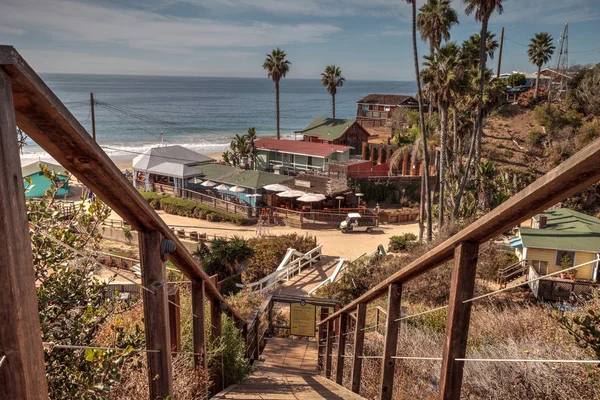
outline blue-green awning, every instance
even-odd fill
[[[514,248],[521,248],[524,246],[520,237],[513,237],[515,238],[510,238],[509,241],[510,246]]]

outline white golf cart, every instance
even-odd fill
[[[377,224],[376,218],[371,217],[367,216],[362,216],[358,213],[348,213],[347,218],[340,223],[340,229],[343,233],[363,231],[371,234],[374,228]]]

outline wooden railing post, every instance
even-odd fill
[[[334,334],[335,336],[334,329],[334,324],[335,326],[334,320],[329,320],[327,323],[326,351],[325,356],[325,374],[326,378],[331,378],[332,361],[333,341]]]
[[[343,380],[344,358],[345,355],[346,339],[348,315],[347,313],[341,313],[340,318],[338,348],[337,358],[336,375],[336,383],[341,385]]]
[[[192,311],[195,316],[193,319],[193,338],[194,352],[196,355],[194,356],[195,366],[197,368],[201,367],[205,369],[207,368],[206,346],[205,309],[205,284],[203,280],[199,279],[192,279]]]
[[[159,352],[147,352],[148,375],[150,390],[150,399],[162,399],[172,395],[171,343],[170,338],[168,308],[168,290],[166,278],[166,267],[160,252],[162,236],[158,231],[149,231],[139,230],[139,245],[142,280],[142,285],[154,292],[144,291],[144,320],[146,339],[146,346],[148,350],[158,350]]]
[[[355,324],[354,348],[352,370],[351,390],[355,393],[359,393],[362,368],[362,360],[364,344],[364,336],[365,332],[364,330],[366,319],[367,303],[359,303],[357,306],[357,312]]]
[[[169,315],[169,324],[170,330],[171,348],[172,352],[176,353],[181,351],[181,328],[180,305],[180,297],[179,288],[174,285],[169,288],[168,300],[170,301],[168,305]],[[173,356],[177,356],[174,353]]]
[[[472,297],[474,289],[478,252],[478,244],[471,242],[460,242],[454,252],[454,264],[451,282],[449,307],[447,315],[446,334],[446,339],[443,352],[442,371],[441,369],[439,399],[447,400],[460,398],[463,374],[464,361],[455,361],[456,358],[465,358],[471,309],[471,302],[465,304],[464,301]]]
[[[211,299],[211,330],[212,334],[211,339],[216,345],[220,344],[222,333],[222,315],[221,302],[217,299]],[[223,357],[221,353],[216,356],[216,366],[212,372],[213,388],[213,394],[216,394],[224,389]]]
[[[254,344],[253,359],[255,360],[259,360],[260,356],[260,340],[259,336],[260,320],[260,314],[257,314],[257,316],[254,322],[253,330],[254,332]]]
[[[400,317],[401,307],[401,299],[402,285],[399,283],[391,283],[388,288],[387,320],[386,321],[384,345],[384,350],[382,362],[381,383],[380,399],[384,400],[388,400],[392,398],[393,386],[395,367],[395,359],[393,358],[396,354],[399,322],[395,320]]]
[[[0,238],[0,315],[2,326],[0,330],[0,357],[7,356],[0,370],[0,397],[8,399],[47,399],[48,395],[38,308],[37,302],[31,244],[29,235],[23,183],[17,138],[11,81],[0,67]]]

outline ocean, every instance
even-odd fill
[[[136,155],[161,143],[161,133],[164,144],[178,144],[206,154],[224,151],[235,134],[243,134],[251,127],[255,127],[259,136],[275,136],[275,95],[273,82],[266,78],[234,78],[57,74],[41,74],[42,78],[85,128],[91,133],[90,92],[94,92],[97,141],[110,156]],[[331,116],[331,97],[318,79],[301,79],[285,78],[280,83],[281,138],[294,138],[293,131],[303,129],[317,116]],[[356,118],[356,100],[370,93],[387,93],[414,94],[417,86],[411,81],[362,81],[348,80],[338,91],[336,98],[336,118]],[[23,150],[22,161],[47,158],[47,154],[30,139]]]

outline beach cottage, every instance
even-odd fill
[[[61,165],[45,162],[35,162],[22,167],[22,175],[24,179],[25,195],[28,198],[39,197],[43,197],[53,182],[44,176],[44,174],[41,170],[40,166],[47,167],[49,171],[53,171],[56,175],[59,181],[56,186],[58,187],[57,196],[66,196],[70,194],[70,190],[67,171]],[[27,180],[31,180],[30,184]]]
[[[408,95],[394,94],[370,94],[357,101],[357,119],[361,126],[368,128],[386,127],[391,119],[395,111],[399,109],[418,109],[418,101],[413,97]]]
[[[296,133],[302,133],[304,141],[310,142],[349,146],[353,147],[354,152],[360,152],[362,148],[362,143],[368,141],[369,137],[369,132],[365,129],[353,119],[335,119],[323,117],[318,117],[310,123],[308,127]]]
[[[347,146],[304,141],[284,140],[280,140],[268,138],[263,138],[255,141],[255,146],[257,158],[257,167],[262,170],[273,170],[279,172],[327,172],[329,163],[334,162],[343,162],[349,160],[351,147]]]
[[[531,227],[519,227],[517,236],[509,241],[520,259],[533,269],[538,275],[544,275],[577,265],[600,259],[600,219],[566,208],[545,211],[531,219]],[[600,278],[599,271],[599,260],[576,269],[562,277],[580,281],[596,281]]]
[[[179,195],[179,188],[194,188],[195,179],[202,174],[194,167],[207,164],[215,163],[216,160],[178,145],[172,145],[153,148],[134,158],[132,167],[133,171],[133,182],[134,186],[147,191],[153,191],[153,186],[162,185],[166,187],[171,187],[174,194]]]

